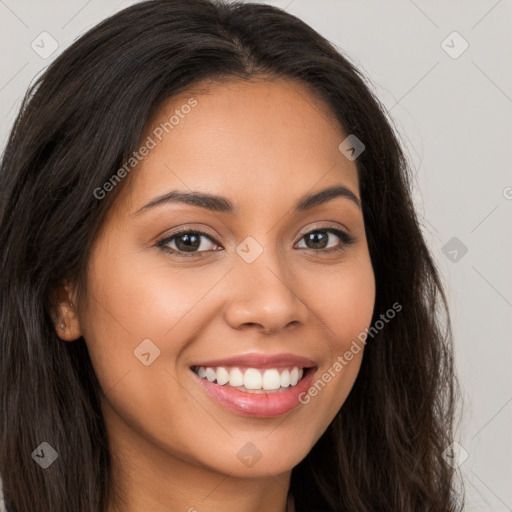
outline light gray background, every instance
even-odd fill
[[[371,78],[376,92],[394,120],[416,173],[416,201],[427,238],[445,281],[450,301],[456,347],[457,364],[465,397],[465,412],[458,439],[470,456],[460,465],[465,481],[468,512],[512,512],[512,443],[510,433],[512,414],[511,358],[512,322],[512,87],[512,4],[511,0],[452,1],[402,0],[398,1],[312,0],[268,1],[298,16],[335,44]],[[135,2],[116,0],[48,0],[44,1],[0,0],[0,35],[2,54],[0,82],[1,142],[2,149],[24,92],[35,76],[78,36],[109,15]],[[55,52],[44,60],[30,47],[44,30],[60,44]],[[445,50],[458,52],[463,42],[453,37],[442,43],[455,30],[470,46],[457,58],[451,58]],[[469,249],[465,255],[449,246],[443,254],[443,247],[454,236]]]

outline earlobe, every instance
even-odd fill
[[[67,303],[60,303],[58,306],[59,312],[59,316],[56,327],[57,329],[57,334],[63,341],[73,341],[79,338],[81,335],[80,323],[74,307],[73,303],[68,301]]]
[[[77,339],[82,335],[79,318],[76,310],[75,301],[75,294],[73,284],[66,282],[60,285],[54,292],[54,306],[52,310],[52,315],[56,330],[57,335],[64,341],[73,341]]]

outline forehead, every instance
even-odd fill
[[[337,146],[347,137],[343,129],[326,104],[300,82],[283,79],[259,80],[208,84],[168,99],[161,104],[148,122],[141,140],[142,145],[151,139],[151,148],[130,175],[127,185],[132,211],[154,196],[173,189],[202,191],[229,197],[237,204],[261,202],[265,198],[285,201],[287,196],[294,199],[308,191],[342,183],[358,194],[357,166],[341,153]]]

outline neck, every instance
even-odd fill
[[[118,434],[110,439],[112,458],[112,484],[113,492],[107,507],[107,512],[137,512],[141,510],[150,510],[154,512],[200,512],[206,510],[210,512],[283,512],[294,512],[293,501],[288,499],[291,470],[280,474],[257,477],[237,477],[231,474],[221,473],[187,460],[187,454],[173,455],[140,436],[135,436],[132,430],[116,429]],[[110,421],[117,421],[107,413]]]

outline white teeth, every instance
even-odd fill
[[[290,373],[290,384],[291,386],[295,386],[297,384],[298,380],[298,368],[296,367],[294,367]]]
[[[244,384],[244,377],[242,372],[237,368],[233,368],[230,372],[229,381],[229,385],[233,387],[243,386]]]
[[[216,372],[216,376],[217,384],[222,385],[227,384],[225,383],[229,382],[230,376],[229,374],[224,367],[218,367]]]
[[[262,388],[265,390],[270,390],[279,389],[281,386],[280,376],[278,371],[275,369],[269,369],[264,372],[262,380]]]
[[[290,373],[288,370],[284,370],[281,374],[280,378],[281,380],[281,385],[282,387],[286,387],[290,386]]]
[[[212,382],[216,380],[217,374],[216,376],[216,372],[213,368],[207,367],[206,370],[206,378],[210,381]]]
[[[245,372],[244,377],[244,386],[248,389],[252,389],[256,390],[262,388],[262,376],[260,372],[256,369],[252,368],[248,368]]]
[[[260,390],[269,391],[283,389],[291,386],[295,386],[301,379],[304,373],[304,369],[296,367],[282,370],[273,368],[267,369],[247,368],[244,372],[237,367],[228,368],[224,367],[198,367],[194,370],[199,376],[206,379],[211,382],[216,382],[219,386],[228,385],[232,387],[243,388],[246,390]]]

